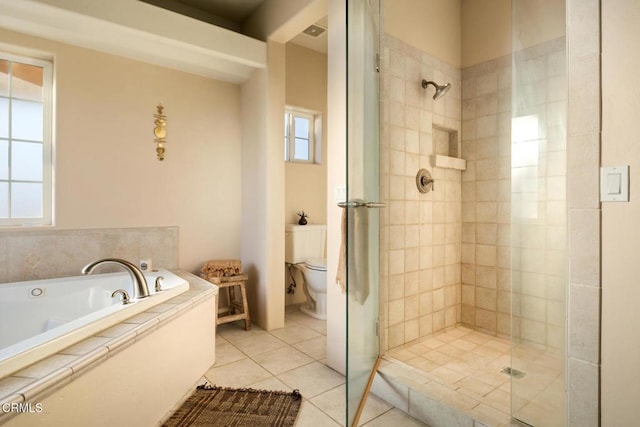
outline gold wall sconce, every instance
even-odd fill
[[[157,144],[156,151],[158,160],[160,161],[164,160],[165,150],[164,144],[166,143],[166,133],[167,135],[166,126],[167,122],[166,117],[163,113],[164,106],[160,103],[157,107],[157,113],[153,115],[155,119],[154,121],[155,127],[153,131],[155,137],[153,142]]]

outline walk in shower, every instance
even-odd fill
[[[376,239],[369,234],[369,251],[378,242],[378,254],[366,256],[368,267],[357,247],[348,256],[351,271],[368,271],[372,291],[378,289],[378,310],[364,308],[350,291],[348,301],[348,358],[349,414],[353,414],[364,387],[367,370],[373,368],[376,348],[362,351],[355,338],[366,330],[366,341],[377,340],[382,361],[372,390],[403,410],[433,426],[450,425],[451,420],[474,419],[488,425],[507,425],[514,419],[531,426],[564,426],[566,422],[566,304],[567,282],[566,131],[567,92],[565,3],[557,0],[547,2],[520,0],[483,5],[501,9],[494,16],[481,8],[482,2],[456,2],[462,21],[459,64],[434,45],[448,36],[428,37],[429,31],[401,28],[420,21],[415,15],[429,12],[425,23],[451,20],[456,6],[429,7],[430,1],[407,12],[408,1],[348,1],[349,81],[348,185],[357,197],[386,205],[374,213],[368,208],[369,227],[378,227]],[[350,239],[362,231],[357,219],[363,208],[348,208]],[[425,168],[433,181],[425,193],[419,189]],[[377,167],[366,168],[370,159],[379,159]],[[371,106],[372,93],[379,100],[378,109]],[[371,336],[379,319],[379,338]],[[377,272],[370,269],[373,260],[380,262]],[[358,194],[364,187],[378,193]],[[349,275],[349,287],[358,280]]]

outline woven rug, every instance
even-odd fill
[[[199,386],[196,390],[170,418],[164,425],[165,427],[190,426],[211,426],[288,427],[294,425],[301,403],[302,397],[296,389],[292,392],[224,388],[204,384]]]

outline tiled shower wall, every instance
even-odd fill
[[[453,326],[460,322],[460,267],[462,223],[461,188],[461,170],[434,167],[434,156],[440,140],[438,134],[445,132],[451,138],[460,138],[461,115],[460,108],[461,94],[460,71],[386,34],[382,37],[380,186],[382,199],[388,202],[389,208],[381,211],[381,274],[380,291],[384,349],[395,347]],[[420,168],[429,169],[435,181],[435,190],[425,194],[419,192],[416,186],[416,174]],[[425,90],[421,86],[422,79],[433,80],[441,84],[449,81],[453,88],[441,99],[433,101],[433,86]]]
[[[511,144],[510,124],[511,120],[511,56],[507,56],[464,69],[462,73],[462,153],[467,162],[467,170],[462,173],[462,323],[493,335],[510,336],[510,254]]]
[[[463,219],[462,250],[462,323],[488,333],[508,338],[512,335],[525,341],[555,348],[563,348],[566,298],[566,130],[566,94],[565,37],[516,52],[515,81],[512,82],[512,59],[508,56],[474,66],[463,70],[462,115],[463,119],[462,144],[463,157],[467,160],[467,169],[462,175]],[[511,127],[512,115],[517,127],[512,140]],[[516,92],[516,104],[512,108],[512,90]],[[512,143],[518,148],[512,157]],[[512,297],[515,313],[511,318]]]
[[[545,348],[559,349],[564,358],[566,330],[567,258],[566,130],[567,112],[566,38],[562,37],[515,53],[515,69],[513,86],[516,102],[513,107],[514,129],[512,147],[517,154],[512,156],[512,249],[511,253],[513,313],[512,338],[516,342],[540,344]],[[530,136],[527,128],[533,124]],[[533,148],[535,156],[528,154]]]
[[[140,259],[152,259],[154,268],[174,269],[178,267],[178,227],[150,227],[145,228],[84,229],[74,230],[46,230],[40,229],[4,231],[0,237],[0,284],[10,282],[72,276],[78,276],[85,265],[101,258],[112,257],[125,259],[137,264]]]
[[[526,101],[517,105],[519,116],[535,116],[537,133],[530,142],[536,156],[512,168],[511,144],[512,90],[512,56],[507,56],[458,71],[386,34],[383,39],[383,59],[381,77],[382,118],[381,147],[381,193],[390,205],[382,214],[381,248],[383,269],[381,278],[382,324],[386,326],[383,343],[392,348],[461,323],[487,333],[509,338],[511,333],[511,297],[515,298],[516,333],[525,340],[558,348],[563,346],[566,272],[564,266],[566,239],[565,180],[566,148],[563,112],[566,106],[565,38],[545,43],[520,53],[515,87]],[[434,167],[433,156],[447,150],[447,139],[439,128],[454,131],[461,142],[462,158],[468,162],[464,171]],[[424,166],[431,171],[436,181],[435,192],[420,194],[415,185],[415,173]],[[422,78],[439,82],[451,81],[455,87],[441,100],[432,100],[432,87],[425,91],[419,84]]]

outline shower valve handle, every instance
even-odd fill
[[[425,187],[430,184],[431,184],[431,190],[434,191],[435,191],[435,183],[434,179],[428,178],[426,176],[422,176],[420,180],[423,187]]]

